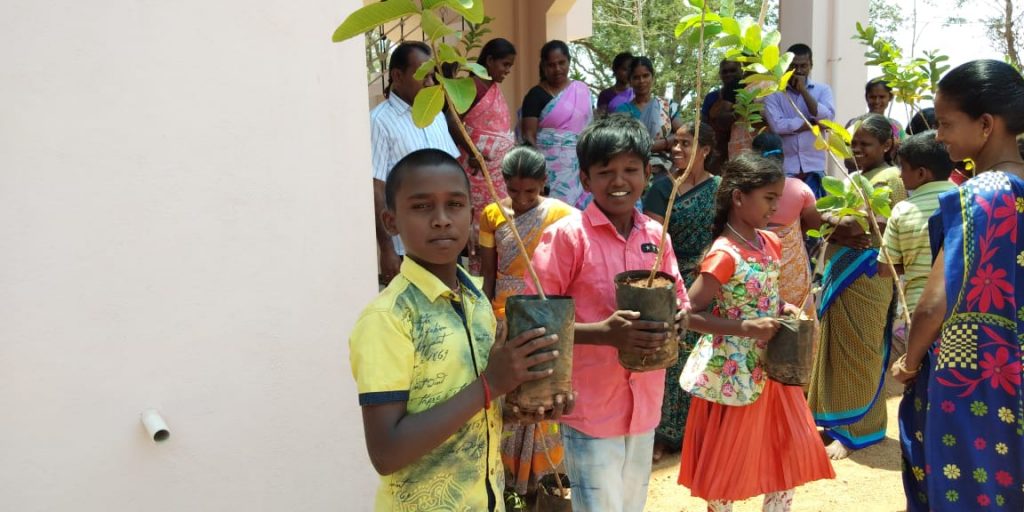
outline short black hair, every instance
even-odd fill
[[[652,141],[648,131],[640,122],[629,115],[618,113],[598,119],[584,129],[577,142],[576,150],[581,173],[588,173],[593,165],[606,164],[617,155],[630,153],[640,157],[645,166],[650,162]]]
[[[506,39],[502,38],[493,38],[484,45],[479,54],[477,60],[477,64],[485,65],[488,58],[499,60],[509,56],[513,56],[517,53],[514,45]]]
[[[413,151],[398,161],[390,171],[385,182],[385,205],[390,210],[394,210],[396,198],[402,182],[406,175],[425,167],[449,167],[457,171],[465,181],[468,192],[470,188],[469,179],[456,159],[449,154],[439,149],[430,148]]]
[[[910,135],[921,133],[936,128],[937,124],[934,107],[927,107],[915,113],[908,124],[906,131]]]
[[[990,59],[982,59],[968,62],[949,71],[938,83],[938,92],[957,105],[959,109],[973,119],[977,119],[986,113],[1003,119],[1009,132],[1014,135],[1024,132],[1024,89],[1024,77],[1007,63]]]
[[[621,52],[615,56],[612,62],[612,69],[615,70],[619,69],[619,68],[632,62],[633,56],[630,52]]]
[[[868,81],[865,86],[865,95],[869,94],[871,89],[877,86],[881,85],[891,96],[893,93],[893,89],[886,80],[882,77],[877,77]]]
[[[628,76],[631,78],[634,72],[641,66],[646,68],[651,72],[652,79],[656,77],[656,73],[655,71],[653,62],[648,57],[644,56],[636,56],[632,61],[629,70]]]
[[[388,71],[399,70],[405,70],[409,65],[413,52],[418,51],[422,52],[429,57],[432,53],[430,46],[423,42],[417,41],[405,41],[398,45],[391,54],[388,67]]]
[[[901,164],[906,164],[913,168],[922,167],[929,170],[936,181],[947,180],[956,165],[950,159],[949,155],[944,145],[936,140],[936,131],[928,130],[908,137],[902,142],[898,150],[898,158]]]
[[[807,45],[803,43],[797,43],[790,46],[787,51],[792,53],[796,56],[806,56],[813,59],[812,49]]]

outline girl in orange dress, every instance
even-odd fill
[[[776,512],[789,511],[797,485],[835,476],[818,435],[801,387],[784,385],[769,379],[762,364],[766,347],[780,326],[776,318],[781,314],[800,314],[797,307],[779,300],[779,276],[781,261],[781,245],[777,235],[764,229],[776,209],[786,181],[778,162],[748,153],[726,163],[717,196],[713,234],[717,237],[700,267],[700,273],[689,292],[692,304],[690,327],[704,333],[688,359],[679,381],[682,388],[693,395],[682,450],[679,483],[690,488],[692,494],[708,501],[708,511],[730,512],[734,501],[765,494],[764,511]]]

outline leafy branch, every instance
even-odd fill
[[[486,24],[483,0],[420,0],[419,5],[411,0],[388,0],[367,5],[351,13],[334,32],[332,39],[336,43],[359,36],[381,25],[409,16],[419,16],[422,30],[432,50],[431,58],[420,66],[414,74],[415,80],[422,80],[431,74],[439,80],[439,84],[425,87],[417,93],[412,106],[412,118],[417,127],[428,127],[447,105],[461,115],[471,107],[476,95],[474,76],[484,79],[490,79],[486,69],[479,64],[468,60],[465,54],[442,40],[459,33],[443,22],[441,9],[455,12],[472,25]],[[480,165],[490,195],[510,228],[530,276],[541,298],[546,297],[520,234],[512,219],[512,214],[501,207],[500,200],[483,157],[472,143],[469,148]],[[461,136],[466,140],[471,140],[460,117],[452,116]]]
[[[723,9],[722,14],[704,13],[704,0],[688,0],[691,5],[703,11],[699,14],[690,14],[681,21],[676,29],[677,38],[687,33],[689,38],[713,37],[712,46],[725,49],[725,58],[742,63],[748,75],[741,81],[746,87],[742,96],[745,101],[753,102],[772,94],[785,91],[793,74],[789,67],[794,56],[791,52],[781,53],[779,46],[781,35],[778,31],[763,32],[763,18],[758,21],[748,18],[733,18],[729,9]],[[889,206],[890,192],[887,187],[874,188],[859,169],[854,174],[846,174],[846,182],[829,177],[828,196],[819,201],[819,209],[853,216],[864,229],[880,240],[881,230],[875,214],[888,217],[891,212]],[[852,157],[851,136],[844,128],[826,119],[813,124],[802,113],[790,95],[786,94],[788,101],[814,135],[816,148],[827,152],[842,172],[846,173],[842,159]],[[863,29],[858,25],[859,30],[870,36],[877,59],[890,62],[899,51],[894,45],[878,38],[873,28]],[[939,75],[944,71],[940,64],[944,58],[935,56],[913,64],[918,71],[923,66]],[[745,116],[748,124],[761,117],[759,109],[744,106],[736,111]],[[825,248],[836,227],[827,225],[821,229],[808,232],[825,240]],[[896,280],[898,295],[909,326],[909,318],[903,286]],[[824,266],[824,249],[815,264],[815,275],[820,275]],[[918,91],[909,83],[904,86],[905,91]],[[883,244],[881,250],[886,260],[891,261]],[[809,290],[801,306],[805,305],[812,290]],[[889,263],[890,270],[896,275],[894,265]]]

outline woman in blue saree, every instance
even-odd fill
[[[950,71],[939,83],[935,104],[939,141],[946,144],[953,161],[971,159],[980,173],[957,189],[941,195],[939,211],[929,225],[936,261],[913,317],[907,354],[893,364],[893,377],[910,383],[900,408],[900,431],[904,460],[904,482],[909,511],[1024,510],[1024,416],[1021,363],[1024,322],[1024,163],[1016,148],[1015,135],[1024,131],[1024,78],[1009,65],[992,59],[969,62]]]

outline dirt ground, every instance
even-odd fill
[[[900,397],[900,388],[890,382],[887,387],[887,399],[888,419],[887,438],[881,443],[854,453],[850,458],[834,463],[836,479],[813,482],[798,488],[793,505],[794,512],[828,511],[889,512],[905,510],[905,500],[902,488],[900,468],[900,451],[898,441],[897,413]],[[667,456],[654,466],[645,510],[652,512],[705,512],[706,506],[702,499],[691,497],[688,489],[677,484],[679,458],[677,453],[672,457]],[[761,498],[757,497],[735,504],[735,512],[752,512],[761,510]]]

